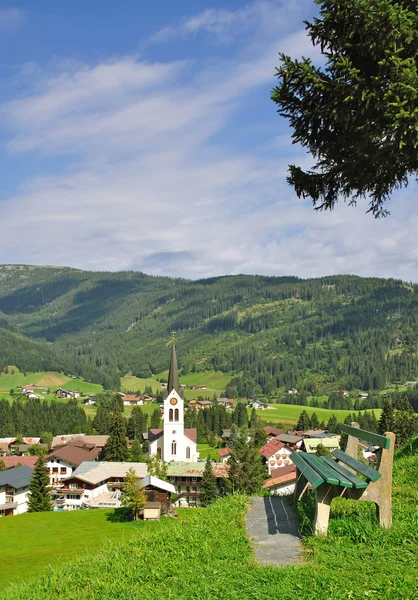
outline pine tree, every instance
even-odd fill
[[[238,428],[236,424],[234,422],[231,426],[230,433],[230,437],[228,445],[230,448],[234,449],[238,446],[241,436]]]
[[[101,460],[116,462],[128,460],[128,448],[125,433],[124,419],[118,409],[112,415],[112,421],[109,439],[104,447],[100,456]]]
[[[228,474],[228,478],[225,482],[226,488],[229,493],[241,492],[246,494],[253,495],[260,492],[262,484],[266,474],[266,469],[262,462],[262,458],[258,450],[252,443],[247,443],[242,437],[233,455],[229,458],[228,463],[229,470]]]
[[[131,462],[145,462],[145,457],[143,453],[141,444],[137,438],[135,438],[132,444],[131,453]]]
[[[300,414],[296,427],[296,431],[305,431],[309,429],[310,425],[310,421],[309,416],[306,410],[303,410]]]
[[[49,471],[43,456],[39,456],[38,460],[36,461],[29,488],[28,512],[41,512],[50,511],[54,508],[50,497],[49,476]]]
[[[309,420],[309,425],[311,429],[319,429],[319,420],[315,412],[311,415],[311,416]]]
[[[391,400],[385,399],[382,409],[382,412],[380,417],[378,429],[379,429],[379,433],[383,435],[384,433],[393,431],[394,423],[394,409]]]
[[[327,428],[327,429],[330,433],[334,433],[336,432],[338,427],[338,423],[336,418],[334,414],[332,414],[332,415],[328,421]]]
[[[208,456],[206,461],[205,468],[201,482],[200,487],[200,499],[201,505],[205,507],[212,503],[216,500],[217,494],[217,489],[216,478],[213,469],[212,462],[209,456]]]
[[[150,427],[153,429],[159,429],[161,424],[160,412],[159,408],[156,408],[152,414],[151,417]]]
[[[133,468],[130,468],[126,474],[124,486],[122,490],[121,501],[121,506],[128,508],[132,515],[134,522],[138,519],[141,510],[147,501],[146,491],[141,486],[140,482]]]

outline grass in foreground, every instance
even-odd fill
[[[244,519],[247,506],[246,498],[238,496],[226,498],[200,513],[190,510],[191,518],[186,521],[166,519],[150,524],[139,523],[136,536],[121,544],[111,544],[94,555],[88,555],[69,564],[54,568],[31,584],[8,587],[0,598],[51,599],[106,599],[181,600],[187,599],[206,600],[217,598],[224,600],[269,600],[273,598],[307,600],[360,600],[412,600],[417,598],[416,557],[418,553],[417,483],[418,455],[400,457],[396,462],[394,476],[394,524],[390,530],[382,530],[377,526],[368,503],[343,501],[332,508],[329,538],[305,538],[307,564],[283,568],[265,567],[255,563],[251,545],[245,533]]]

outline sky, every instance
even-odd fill
[[[60,265],[90,270],[139,270],[149,274],[179,276],[194,279],[227,274],[297,275],[305,278],[344,273],[418,281],[418,216],[415,183],[395,194],[387,206],[392,216],[377,220],[367,213],[367,200],[353,208],[341,202],[333,212],[315,212],[309,200],[299,199],[285,180],[290,162],[309,169],[315,162],[304,149],[291,143],[291,131],[270,98],[280,51],[293,57],[309,56],[320,65],[322,58],[305,33],[303,21],[311,19],[318,9],[313,0],[256,0],[252,1],[158,0],[151,2],[103,0],[62,2],[25,0],[6,3],[0,3],[0,264]]]

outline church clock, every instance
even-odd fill
[[[178,400],[174,397],[170,399],[170,404],[172,405],[176,405],[178,401],[176,401]]]

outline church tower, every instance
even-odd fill
[[[191,451],[190,447],[185,445],[184,424],[184,403],[178,375],[177,362],[174,341],[173,339],[172,351],[168,376],[167,395],[164,401],[163,459],[167,462],[174,461],[185,461],[191,459]]]

